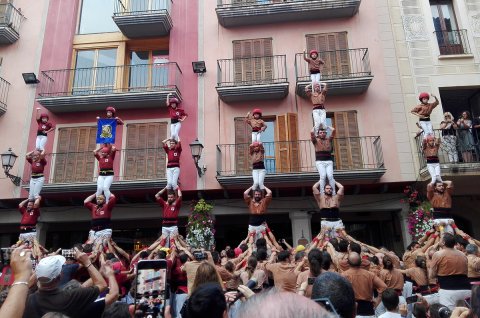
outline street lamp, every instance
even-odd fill
[[[194,158],[195,166],[196,166],[199,177],[203,176],[206,170],[206,166],[200,167],[199,166],[199,162],[204,147],[202,143],[198,142],[198,138],[189,145],[191,150],[192,156],[193,160]]]
[[[5,175],[15,184],[13,185],[19,186],[21,182],[21,178],[17,176],[9,174],[10,169],[14,166],[15,162],[18,157],[12,150],[10,147],[7,151],[1,154],[2,165],[4,170]]]

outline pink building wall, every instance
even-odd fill
[[[0,55],[3,59],[1,67],[0,76],[10,83],[6,113],[0,117],[0,154],[11,148],[19,157],[10,174],[23,176],[24,156],[26,152],[26,141],[28,136],[29,122],[34,100],[35,85],[26,85],[23,80],[22,73],[34,72],[38,77],[39,71],[39,63],[44,30],[44,15],[47,11],[48,1],[44,0],[31,1],[27,0],[16,0],[13,5],[22,12],[26,19],[22,22],[19,32],[19,38],[14,44],[0,46]],[[15,186],[9,179],[5,178],[2,170],[0,176],[0,199],[16,198],[20,196],[20,188]]]
[[[173,27],[170,33],[169,46],[169,58],[171,62],[176,62],[182,71],[183,83],[183,89],[181,93],[183,100],[182,104],[189,116],[182,127],[180,135],[184,149],[181,156],[182,170],[180,178],[183,190],[192,190],[196,188],[196,179],[188,176],[196,176],[196,170],[193,164],[188,144],[196,138],[197,126],[197,78],[192,71],[191,62],[197,60],[198,25],[197,10],[197,3],[186,0],[175,0],[172,5],[172,13]],[[40,70],[59,70],[72,68],[73,41],[77,28],[79,1],[74,1],[51,0],[50,4],[46,34],[42,52]],[[99,116],[104,117],[105,112],[86,112],[54,114],[47,112],[37,101],[34,106],[42,108],[42,112],[49,113],[50,119],[55,125],[75,125],[96,124],[95,118]],[[134,120],[138,121],[156,119],[169,122],[168,109],[162,104],[157,109],[121,110],[116,113],[125,121]],[[29,150],[35,147],[36,129],[35,112],[31,121],[31,129],[28,145]],[[120,125],[117,129],[117,137],[115,145],[118,149],[122,149],[122,137],[124,128]],[[54,146],[55,134],[49,134],[46,152],[50,153],[55,152]],[[25,165],[24,174],[25,178],[29,178],[30,168]],[[116,161],[116,171],[119,171],[120,160]],[[47,166],[46,171],[46,178],[51,167]],[[39,86],[37,94],[41,91]]]
[[[362,1],[359,13],[352,18],[259,25],[226,29],[219,25],[215,12],[216,1],[205,1],[205,33],[204,54],[208,71],[205,77],[205,136],[204,147],[211,150],[205,160],[208,167],[205,188],[221,188],[215,178],[216,155],[213,150],[217,144],[229,144],[235,142],[234,117],[245,116],[246,112],[258,107],[262,108],[264,115],[279,115],[289,112],[298,112],[299,139],[307,140],[313,124],[311,117],[311,103],[295,94],[296,77],[295,72],[295,55],[306,49],[306,34],[348,31],[348,45],[349,49],[368,48],[371,70],[374,78],[366,93],[359,95],[327,96],[326,105],[327,111],[338,111],[357,110],[357,116],[360,136],[381,136],[384,160],[387,171],[379,182],[393,182],[402,181],[399,170],[400,164],[397,154],[397,148],[393,131],[394,120],[391,113],[389,96],[386,84],[386,75],[383,63],[383,48],[380,43],[375,5],[374,1]],[[273,38],[273,55],[286,55],[287,73],[289,84],[289,95],[283,100],[260,101],[247,103],[243,102],[228,104],[221,101],[215,89],[217,78],[217,59],[233,59],[233,40],[254,39],[256,38]]]

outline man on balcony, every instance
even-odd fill
[[[249,187],[244,193],[244,199],[249,209],[250,214],[248,230],[250,235],[254,236],[254,241],[261,237],[267,230],[267,225],[265,215],[267,208],[270,203],[272,199],[272,193],[269,188],[265,187],[266,194],[267,195],[263,196],[263,190],[258,189],[253,189],[253,187]],[[253,192],[253,198],[249,195],[252,190]]]
[[[320,209],[321,217],[321,228],[325,230],[325,235],[331,238],[338,236],[337,232],[344,230],[344,226],[342,220],[340,219],[339,212],[340,202],[343,198],[344,194],[344,189],[343,185],[337,182],[335,184],[338,188],[338,190],[334,196],[333,191],[333,187],[329,184],[325,185],[324,191],[323,195],[319,190],[320,182],[316,182],[313,187],[313,194],[316,201]]]
[[[327,83],[314,83],[313,89],[311,85],[307,85],[305,88],[305,92],[308,97],[310,97],[313,107],[312,113],[314,121],[314,130],[315,136],[318,136],[320,130],[325,130],[327,126],[326,121],[326,112],[324,104],[325,102],[327,91]]]
[[[335,186],[334,188],[335,182],[333,175],[333,159],[331,154],[332,150],[333,140],[335,136],[335,129],[332,127],[326,127],[331,130],[331,135],[327,139],[327,130],[320,130],[318,136],[316,136],[314,130],[311,131],[311,140],[315,148],[316,160],[316,166],[319,173],[320,179],[320,193],[323,194],[325,189],[326,180],[328,177],[329,183],[332,187],[332,195],[336,195]]]
[[[169,243],[174,241],[174,237],[178,235],[178,217],[180,210],[182,202],[182,193],[179,187],[177,187],[176,192],[171,190],[166,187],[155,195],[156,200],[163,208],[162,223],[162,227],[161,231],[162,233],[161,246],[166,246],[166,242]],[[168,190],[166,202],[162,197],[163,193]],[[169,248],[172,245],[170,243]]]
[[[177,143],[177,141],[172,139],[166,139],[162,141],[164,149],[167,155],[167,188],[171,190],[176,190],[178,187],[178,180],[180,172],[180,157],[182,150],[181,143],[179,139]]]
[[[451,215],[452,199],[451,197],[453,193],[453,181],[439,181],[437,180],[434,184],[430,183],[427,186],[427,198],[430,202],[432,206],[432,213],[434,221],[434,225],[440,226],[441,233],[444,231],[449,233],[454,234],[454,227],[456,227],[453,219]]]
[[[113,208],[116,203],[116,198],[114,194],[111,194],[110,199],[107,204],[104,195],[100,195],[92,194],[84,200],[84,206],[91,211],[91,229],[89,232],[88,243],[92,244],[96,247],[101,244],[105,243],[105,247],[107,243],[111,238],[112,232],[110,221],[111,223],[111,216]],[[96,205],[92,202],[96,198]]]
[[[411,113],[419,117],[419,124],[423,132],[423,138],[425,138],[429,135],[433,135],[433,128],[430,119],[430,115],[435,107],[439,105],[439,101],[438,101],[437,97],[432,94],[432,96],[436,101],[432,103],[428,103],[430,95],[424,92],[419,95],[419,99],[421,103],[414,108]]]

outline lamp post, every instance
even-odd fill
[[[13,167],[18,156],[13,152],[11,148],[10,148],[5,152],[1,154],[2,165],[4,170],[5,175],[12,181],[14,185],[19,186],[21,182],[21,178],[17,176],[13,175],[12,176],[9,172]]]
[[[201,168],[199,165],[199,161],[201,157],[202,153],[204,147],[202,143],[198,142],[198,138],[189,145],[191,150],[192,155],[199,177],[203,176],[206,170],[206,167]]]

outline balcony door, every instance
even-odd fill
[[[111,49],[81,50],[76,52],[75,68],[73,76],[72,95],[78,95],[106,94],[114,92],[115,87],[115,82],[117,70],[116,63],[117,48]]]
[[[461,33],[458,27],[452,3],[450,0],[430,0],[430,4],[435,32],[441,55],[464,54],[464,52]]]
[[[334,145],[335,168],[339,170],[354,170],[363,168],[361,139],[360,141],[356,111],[345,111],[343,112],[337,112],[333,113],[333,123],[336,133]]]
[[[95,159],[92,152],[96,147],[96,135],[97,127],[74,127],[72,128],[59,128],[58,131],[56,153],[52,155],[51,161],[53,172],[53,183],[59,183],[82,182],[94,182]]]
[[[130,12],[134,14],[145,14],[146,12],[162,10],[167,9],[167,1],[172,1],[170,0],[126,0],[128,1],[129,11]]]
[[[168,86],[169,72],[169,63],[168,51],[162,50],[146,50],[144,51],[131,51],[129,56],[130,62],[128,82],[129,90],[138,91],[146,91]]]
[[[249,85],[271,83],[273,78],[273,59],[272,38],[265,38],[263,39],[244,40],[238,41],[233,41],[234,77],[234,81],[236,85]]]
[[[325,62],[324,68],[322,74],[322,79],[331,79],[348,77],[351,72],[351,65],[348,46],[347,32],[340,32],[336,33],[330,33],[312,34],[306,36],[307,48],[307,53],[314,49],[318,51],[320,56]]]

